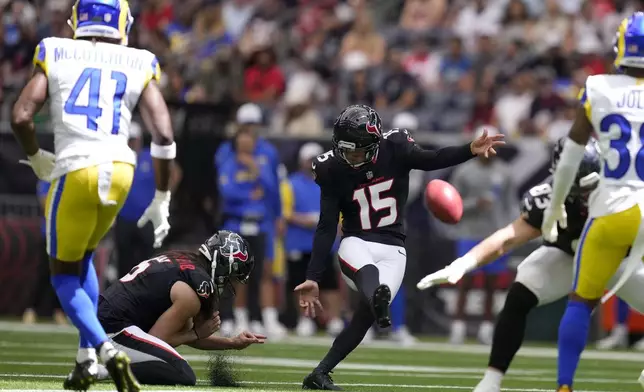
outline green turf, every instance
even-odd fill
[[[360,346],[333,374],[335,382],[349,391],[471,391],[480,378],[487,361],[487,348],[476,345],[457,347],[425,341],[408,350],[386,343]],[[147,387],[146,390],[178,389],[232,391],[291,391],[300,389],[302,379],[325,353],[330,343],[324,339],[318,338],[305,340],[298,339],[252,347],[246,350],[229,352],[243,386],[239,388],[211,388],[206,380],[206,365],[210,353],[187,348],[178,350],[189,360],[199,379],[198,386],[191,388],[173,388]],[[75,354],[76,337],[70,332],[55,332],[45,333],[22,329],[18,324],[0,323],[0,389],[61,390],[63,377],[71,368]],[[588,357],[583,359],[577,375],[576,392],[590,391],[617,392],[642,391],[636,380],[644,365],[644,354],[590,352]],[[542,347],[521,351],[504,383],[504,391],[554,391],[556,375],[556,351]],[[98,384],[93,389],[111,389],[111,384]]]

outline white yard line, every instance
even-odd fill
[[[476,344],[456,345],[434,342],[417,342],[411,347],[401,347],[399,343],[390,341],[375,341],[359,346],[368,349],[376,349],[402,351],[418,351],[448,353],[478,354],[483,355],[489,354],[489,346]],[[77,334],[76,330],[69,326],[59,326],[52,324],[39,324],[28,326],[15,322],[0,321],[0,331],[36,333],[45,333],[50,334],[54,333]],[[623,361],[644,363],[644,353],[630,352],[610,352],[594,350],[586,350],[582,355],[582,359],[587,359],[611,361]],[[329,347],[333,340],[328,337],[313,337],[307,338],[289,337],[281,341],[268,344],[315,346]],[[517,355],[521,357],[534,358],[543,358],[552,359],[557,358],[557,349],[540,347],[522,347]]]

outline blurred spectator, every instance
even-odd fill
[[[470,71],[472,70],[472,63],[468,56],[464,54],[462,43],[459,38],[454,37],[449,42],[447,51],[441,60],[440,67],[440,80],[444,87],[452,88],[456,87],[461,91],[470,91],[472,88],[472,76]]]
[[[256,103],[269,104],[274,104],[283,93],[285,88],[285,78],[276,62],[276,56],[274,50],[270,48],[263,48],[252,54],[249,65],[246,69],[244,78],[245,92],[247,99]]]
[[[143,2],[143,8],[140,17],[141,22],[145,29],[153,31],[163,31],[173,19],[173,5],[172,0],[149,0]]]
[[[36,18],[37,16],[35,8],[28,2],[23,0],[11,1],[5,8],[2,17],[3,21],[2,26],[2,33],[0,37],[3,41],[2,52],[2,56],[0,60],[1,69],[2,73],[0,77],[3,83],[3,88],[12,90],[16,90],[22,87],[31,71],[31,61],[34,48],[38,42]]]
[[[233,43],[233,37],[228,32],[222,16],[222,7],[216,2],[212,3],[207,1],[205,6],[200,9],[195,21],[193,30],[194,34],[194,42],[196,59],[200,61],[206,60],[214,55],[221,49],[230,47]]]
[[[427,40],[422,38],[418,38],[413,41],[411,51],[403,60],[404,68],[409,74],[415,77],[420,82],[424,89],[430,90],[436,88],[439,82],[439,76],[441,64],[441,56],[435,53],[430,52]]]
[[[410,32],[421,32],[428,31],[437,27],[441,24],[448,7],[448,2],[445,0],[406,0],[402,11],[399,25],[404,30]]]
[[[51,311],[55,323],[59,325],[63,325],[67,324],[67,317],[62,309],[57,296],[50,283],[49,260],[46,243],[47,228],[45,218],[41,217],[41,241],[36,276],[36,282],[33,286],[28,306],[25,310],[22,316],[22,323],[30,325],[36,323],[39,314],[47,313]],[[40,207],[43,213],[45,210],[47,195],[50,187],[50,183],[40,180],[37,182],[37,194]]]
[[[135,266],[143,260],[147,260],[153,256],[154,230],[150,223],[142,228],[138,227],[137,222],[154,197],[155,189],[155,175],[150,148],[144,145],[141,127],[138,123],[132,122],[129,133],[130,139],[128,144],[136,154],[137,162],[131,187],[126,200],[117,217],[114,228],[116,247],[118,277],[124,276]],[[174,193],[181,180],[182,172],[179,166],[174,161],[171,168],[171,175],[169,189]]]
[[[576,42],[576,51],[583,54],[592,53],[596,53],[605,50],[604,45],[600,37],[600,25],[594,20],[592,2],[588,0],[583,3],[581,8],[581,12],[577,14],[574,20],[574,34]]]
[[[223,9],[223,17],[227,31],[231,34],[232,38],[236,40],[240,38],[247,24],[253,15],[255,8],[255,0],[228,0],[224,2]]]
[[[379,93],[376,99],[376,107],[381,108],[387,108],[399,111],[405,111],[414,109],[419,105],[421,92],[413,76],[407,73],[404,68],[402,62],[402,52],[392,48],[388,53],[388,57],[386,65],[386,74]]]
[[[167,24],[164,31],[169,44],[169,48],[172,53],[178,55],[187,53],[192,46],[192,27],[197,9],[198,4],[193,1],[187,1],[182,3],[180,7],[173,11],[174,16],[172,22]],[[181,60],[185,61],[188,59],[183,59]]]
[[[530,110],[534,97],[534,95],[530,87],[530,76],[525,72],[516,75],[511,81],[509,90],[500,95],[499,99],[495,102],[494,114],[497,119],[501,131],[507,135],[515,135],[521,132],[519,124],[524,119],[529,118]]]
[[[285,34],[279,29],[282,27],[284,10],[283,3],[279,0],[263,0],[258,5],[254,14],[248,22],[244,31],[238,43],[239,50],[244,57],[248,57],[259,48],[269,46],[273,46],[277,44]]]
[[[497,28],[503,12],[502,3],[497,0],[474,0],[468,2],[461,10],[458,14],[453,24],[455,33],[464,40],[466,46],[471,53],[475,48],[476,33],[482,29]]]
[[[541,53],[551,47],[561,44],[568,33],[569,33],[570,25],[568,18],[561,12],[559,0],[545,0],[546,8],[545,12],[537,21],[534,28],[533,41],[536,51]]]
[[[338,106],[343,107],[353,104],[364,104],[369,106],[373,106],[375,101],[375,93],[370,83],[368,64],[368,59],[361,53],[354,53],[353,55],[345,57],[345,69],[349,72],[346,76],[348,79],[348,83],[343,83],[340,87],[340,91],[338,95]]]
[[[534,23],[531,19],[527,6],[523,0],[511,0],[506,4],[505,13],[502,19],[503,31],[503,38],[508,41],[518,40],[533,41]]]
[[[283,214],[287,223],[285,239],[285,249],[288,260],[288,278],[287,289],[291,294],[295,287],[306,280],[306,273],[311,255],[313,238],[318,221],[320,210],[320,188],[314,181],[312,169],[312,160],[325,151],[318,143],[306,143],[300,149],[298,155],[298,171],[290,175],[281,187]],[[320,282],[321,298],[328,320],[327,331],[331,336],[336,336],[344,329],[344,324],[340,317],[339,283],[338,272],[335,267],[327,268]],[[314,321],[304,315],[300,315],[296,329],[297,336],[311,337],[317,330]],[[329,254],[328,264],[334,267],[333,254]],[[296,295],[288,295],[290,301],[297,301]],[[299,309],[298,304],[290,304]]]
[[[352,28],[344,37],[339,56],[342,58],[354,52],[362,52],[368,57],[370,66],[380,65],[384,58],[386,51],[386,43],[382,36],[374,29],[372,17],[368,11],[362,11],[357,16]]]
[[[567,136],[574,122],[578,105],[578,100],[569,100],[555,112],[555,116],[552,122],[549,123],[545,131],[545,136],[549,142],[553,144],[561,138]]]
[[[273,128],[278,131],[282,131],[288,135],[294,136],[311,137],[316,137],[322,134],[323,130],[323,121],[320,115],[312,104],[319,102],[324,102],[328,96],[328,90],[318,74],[312,68],[310,64],[306,61],[300,61],[299,68],[288,81],[287,88],[284,98],[284,108],[282,112],[276,115]]]
[[[472,64],[473,72],[473,78],[474,87],[476,88],[493,89],[495,73],[494,64],[498,60],[497,45],[497,31],[489,30],[479,32],[476,55]]]
[[[554,84],[553,75],[547,70],[543,70],[537,77],[537,83],[538,93],[531,104],[530,111],[530,117],[534,122],[539,134],[546,134],[548,126],[554,118],[557,112],[565,107],[565,101],[554,91]]]
[[[71,7],[69,0],[50,0],[46,2],[45,10],[41,10],[41,23],[38,29],[37,35],[39,40],[49,37],[72,38],[72,31],[67,24],[67,20]],[[43,12],[46,15],[42,15]]]
[[[475,99],[472,117],[466,129],[471,132],[480,127],[498,127],[497,120],[494,114],[494,103],[492,99],[492,93],[487,89],[480,89],[475,92]]]
[[[457,252],[459,257],[465,254],[484,238],[502,227],[513,218],[516,202],[516,191],[512,183],[510,168],[502,161],[493,157],[487,158],[482,157],[457,166],[451,178],[451,182],[463,197],[463,217],[456,227],[457,231]],[[476,271],[485,273],[485,280],[484,321],[480,326],[478,333],[478,340],[485,344],[491,344],[494,327],[493,323],[494,317],[493,311],[494,291],[497,275],[506,269],[507,255]],[[459,287],[459,293],[456,312],[451,328],[450,337],[450,344],[463,344],[466,335],[465,318],[465,309],[468,293],[472,283],[473,273],[464,277]],[[477,137],[483,132],[482,128],[477,131]]]

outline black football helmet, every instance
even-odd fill
[[[585,152],[574,183],[569,193],[570,198],[582,197],[582,201],[586,202],[589,195],[597,186],[600,178],[600,153],[597,139],[591,138],[585,148]],[[565,137],[558,140],[553,150],[551,161],[550,173],[554,173],[559,162],[566,138]]]
[[[382,122],[380,117],[376,111],[370,107],[365,105],[352,105],[345,108],[339,115],[334,124],[332,141],[334,156],[343,162],[355,168],[359,167],[367,163],[372,161],[376,158],[380,141],[382,138]],[[352,153],[359,153],[364,151],[364,155],[356,160],[351,157]]]
[[[212,236],[200,246],[199,251],[206,259],[211,262],[211,274],[212,280],[218,290],[220,296],[230,284],[232,279],[235,279],[241,283],[247,283],[254,266],[254,256],[250,253],[250,248],[247,241],[238,234],[230,231],[220,230]]]

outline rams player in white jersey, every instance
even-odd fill
[[[11,127],[29,159],[28,163],[40,179],[52,181],[46,204],[47,248],[50,257],[51,281],[66,313],[80,332],[80,345],[75,367],[64,383],[65,389],[86,390],[95,381],[98,372],[97,352],[109,372],[119,391],[137,391],[141,388],[130,370],[129,357],[113,348],[97,318],[98,283],[91,257],[99,242],[109,229],[127,197],[131,184],[136,160],[127,143],[132,113],[138,103],[145,122],[153,137],[151,152],[154,162],[157,191],[152,202],[139,222],[140,227],[151,220],[155,230],[155,246],[160,246],[169,229],[168,221],[170,194],[168,187],[170,167],[176,152],[168,109],[156,83],[160,77],[160,68],[156,57],[150,52],[127,47],[127,36],[133,21],[127,0],[76,0],[69,23],[74,31],[74,39],[46,38],[39,43],[34,56],[35,71],[13,108]],[[55,154],[40,149],[35,133],[33,117],[48,100],[54,130]]]
[[[572,388],[574,374],[587,339],[591,313],[602,297],[606,285],[627,255],[625,273],[620,279],[621,283],[639,266],[644,255],[644,148],[644,48],[644,13],[638,12],[623,21],[619,28],[615,45],[617,74],[589,76],[581,95],[581,105],[564,147],[560,162],[555,172],[551,203],[545,213],[541,232],[549,242],[557,238],[557,227],[566,228],[564,202],[573,182],[588,141],[592,134],[596,134],[600,146],[602,166],[600,182],[589,198],[589,215],[577,247],[572,292],[559,328],[558,392],[570,392]],[[621,286],[619,281],[609,295]]]

